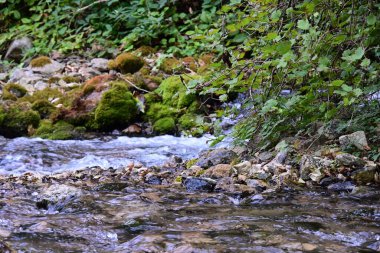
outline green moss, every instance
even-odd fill
[[[23,97],[27,94],[27,90],[22,86],[18,84],[14,83],[10,83],[6,85],[5,85],[3,89],[3,94],[2,96],[4,100],[16,100],[19,98]]]
[[[194,57],[186,57],[182,59],[183,64],[188,68],[195,72],[197,71],[198,67],[197,62]]]
[[[159,69],[163,71],[168,74],[172,74],[176,72],[180,72],[184,70],[184,66],[182,64],[178,59],[174,58],[167,58],[163,60],[159,67]]]
[[[144,46],[146,45],[139,47],[136,51],[135,49],[135,53],[138,55],[144,56],[148,56],[155,53],[156,51],[155,49],[149,46]]]
[[[156,91],[157,93],[161,95],[165,104],[178,108],[182,108],[190,106],[196,99],[196,94],[187,94],[187,90],[179,76],[173,76],[164,80]],[[185,83],[191,79],[186,76],[181,77]]]
[[[197,115],[191,113],[187,113],[183,115],[179,118],[179,125],[181,130],[188,130],[197,125]]]
[[[194,158],[196,159],[191,159],[186,162],[186,169],[190,169],[189,168],[197,163],[198,159]]]
[[[51,60],[49,57],[43,56],[41,56],[36,58],[32,60],[31,59],[30,66],[33,67],[42,67],[53,62]]]
[[[59,77],[51,77],[48,79],[48,83],[51,84],[58,83],[60,79]]]
[[[80,83],[80,81],[81,81],[79,77],[71,76],[65,76],[61,79],[65,82],[68,83]]]
[[[153,128],[154,131],[161,134],[171,134],[175,132],[175,120],[171,117],[166,117],[158,120],[154,123]]]
[[[48,118],[51,114],[52,112],[56,110],[56,109],[48,100],[42,99],[38,99],[40,100],[37,100],[33,103],[32,108],[33,110],[38,112],[41,118]]]
[[[40,137],[45,139],[58,140],[63,140],[72,139],[76,136],[76,132],[77,132],[72,125],[66,122],[62,121],[60,121],[54,124],[50,121],[48,120],[45,120],[41,121],[40,125],[34,134],[35,137]]]
[[[132,74],[140,70],[144,65],[144,60],[141,58],[130,53],[122,53],[113,60],[110,61],[108,65],[110,69],[114,69],[118,70],[122,73],[132,73]]]
[[[136,102],[126,86],[118,84],[119,85],[113,85],[111,89],[104,93],[98,106],[95,111],[95,121],[98,125],[101,130],[107,130],[120,129],[124,128],[130,124],[134,120],[137,115],[137,107]]]
[[[161,96],[156,93],[152,92],[144,94],[145,102],[145,104],[149,106],[150,105],[154,103],[161,102],[162,102],[162,100]]]
[[[146,115],[147,120],[154,122],[162,118],[167,117],[176,117],[178,113],[178,111],[177,109],[161,103],[154,103],[150,105],[149,106]]]
[[[30,127],[36,128],[39,124],[40,118],[39,114],[36,112],[27,108],[21,108],[24,107],[17,104],[5,110],[3,107],[1,110],[0,117],[2,120],[0,128],[0,135],[11,138],[20,136],[27,135]]]

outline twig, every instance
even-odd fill
[[[118,73],[116,76],[122,79],[132,86],[136,89],[144,92],[148,93],[150,92],[137,86],[129,80],[125,78],[120,74]]]
[[[81,12],[91,7],[96,4],[104,2],[107,2],[107,0],[99,0],[97,1],[96,1],[88,5],[77,10],[76,13]]]

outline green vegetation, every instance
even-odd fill
[[[214,50],[218,51],[223,61],[217,64],[219,69],[210,76],[203,89],[203,94],[216,93],[221,94],[221,99],[227,98],[224,94],[235,92],[247,92],[251,94],[246,101],[246,108],[256,108],[235,129],[234,136],[239,143],[245,143],[250,140],[259,138],[259,147],[263,148],[272,146],[285,136],[306,133],[310,125],[316,122],[326,124],[338,120],[341,124],[342,133],[352,127],[358,117],[364,113],[379,111],[379,101],[369,101],[369,96],[380,89],[378,80],[379,68],[379,5],[373,2],[355,0],[346,2],[318,0],[290,2],[258,1],[233,1],[222,7],[218,14],[220,15],[219,27],[209,32],[210,41],[219,42],[214,44]],[[367,126],[377,125],[373,112],[371,117],[363,117],[361,124],[369,135],[375,134]],[[282,90],[288,90],[290,95],[282,95]]]
[[[31,102],[42,118],[47,118],[53,109],[46,102],[56,98],[65,108],[74,109],[73,103],[78,103],[94,91],[104,93],[99,104],[94,105],[92,128],[107,130],[124,127],[136,120],[140,120],[135,99],[131,95],[145,96],[145,103],[138,103],[144,121],[148,121],[158,129],[178,129],[197,134],[210,130],[216,133],[220,131],[198,114],[204,113],[212,114],[219,104],[230,100],[240,93],[247,94],[243,107],[247,112],[244,119],[234,128],[233,136],[238,144],[248,144],[255,139],[255,146],[263,149],[274,147],[283,137],[298,135],[317,139],[322,135],[321,131],[332,126],[337,135],[364,129],[373,148],[367,155],[378,160],[380,107],[378,99],[370,99],[380,90],[379,77],[380,5],[373,1],[329,1],[325,0],[259,1],[236,0],[232,1],[168,1],[92,1],[86,0],[66,1],[28,1],[0,2],[0,48],[5,48],[13,39],[28,35],[33,38],[33,48],[26,57],[49,54],[53,49],[65,53],[78,52],[95,56],[117,57],[109,62],[109,67],[125,74],[124,78],[135,85],[123,84],[118,79],[108,92],[108,82],[115,79],[110,75],[104,75],[88,80],[81,90],[73,90],[68,96],[51,91],[37,92],[31,96],[17,87],[3,89],[3,99]],[[38,57],[31,62],[32,66],[43,65],[51,60],[46,57]],[[164,118],[172,118],[167,121],[176,125],[156,123]],[[236,113],[232,110],[226,110],[225,114]],[[81,92],[78,101],[73,99],[78,97],[76,92]],[[153,91],[146,94],[140,89]],[[66,81],[80,81],[67,78]]]
[[[54,50],[58,50],[65,53],[82,50],[86,48],[93,48],[91,53],[100,56],[111,56],[117,46],[128,51],[143,45],[149,45],[163,49],[170,53],[178,53],[184,55],[193,55],[206,47],[206,41],[198,40],[189,40],[189,36],[203,36],[216,20],[216,12],[221,0],[187,1],[174,1],[170,0],[152,1],[139,1],[141,0],[96,2],[88,0],[70,0],[55,1],[29,0],[23,1],[18,0],[14,1],[0,1],[0,48],[4,48],[9,41],[17,37],[29,36],[33,38],[34,47],[30,53],[32,55],[47,54]]]

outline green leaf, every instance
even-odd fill
[[[365,58],[360,65],[365,68],[366,67],[368,67],[370,65],[371,61],[367,58]]]
[[[376,16],[372,14],[370,14],[367,18],[367,24],[371,26],[375,24],[377,19],[376,20]]]
[[[271,99],[267,101],[266,102],[263,107],[261,111],[262,114],[264,114],[272,110],[272,108],[273,108],[278,105],[278,101],[274,99]]]
[[[352,87],[345,84],[344,83],[341,87],[343,91],[348,92],[350,92],[354,89]]]
[[[342,80],[334,80],[334,82],[333,80],[329,86],[335,87],[339,87],[343,85],[344,83],[344,81]]]
[[[352,62],[359,60],[363,57],[365,53],[365,49],[362,47],[358,47],[353,53],[352,50],[347,50],[343,52],[343,54],[342,59],[347,61]]]
[[[304,30],[308,30],[310,28],[310,24],[308,20],[299,20],[297,23],[297,27],[300,29]]]
[[[222,94],[224,95],[219,96],[219,100],[222,102],[226,102],[228,98],[228,95],[226,94]]]

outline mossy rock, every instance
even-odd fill
[[[109,68],[118,70],[122,73],[127,74],[125,73],[130,73],[132,74],[140,70],[144,65],[144,61],[142,58],[130,53],[122,53],[113,60],[109,61]]]
[[[44,99],[38,99],[40,100],[36,100],[32,105],[32,108],[33,110],[38,112],[40,116],[40,117],[44,119],[49,117],[53,111],[57,110],[56,109],[48,100]]]
[[[197,115],[192,113],[187,113],[183,115],[179,118],[179,125],[181,130],[188,130],[196,126],[197,126]]]
[[[54,104],[64,104],[65,106],[70,105],[73,98],[73,97],[70,93],[62,94],[64,93],[60,90],[56,88],[46,88],[44,89],[35,91],[32,95],[28,96],[25,96],[20,99],[20,101],[28,102],[32,104],[37,101],[40,100],[54,101]]]
[[[154,123],[153,128],[154,131],[160,134],[171,134],[175,133],[175,127],[176,129],[175,120],[171,117],[166,117],[158,120]]]
[[[45,56],[42,56],[35,58],[30,62],[30,66],[34,68],[35,67],[43,67],[48,64],[51,64],[52,62],[50,58]]]
[[[148,106],[148,109],[146,113],[145,118],[147,118],[148,121],[150,121],[154,122],[162,118],[171,117],[177,117],[177,116],[179,112],[177,109],[164,104],[157,102],[159,103],[154,103]]]
[[[66,122],[62,121],[60,121],[54,124],[51,121],[47,120],[42,120],[37,130],[35,131],[34,136],[36,137],[40,137],[45,139],[58,140],[64,140],[71,139],[75,138],[77,134],[76,133],[74,126]]]
[[[159,67],[159,69],[163,71],[168,74],[179,73],[177,72],[182,73],[184,69],[184,68],[183,64],[177,59],[175,58],[167,58],[163,60]]]
[[[3,94],[2,96],[4,100],[16,100],[19,98],[23,97],[27,94],[27,90],[22,86],[18,84],[14,83],[10,83],[6,85],[5,85],[3,89]]]
[[[144,56],[148,56],[153,54],[157,51],[155,49],[149,46],[144,46],[146,45],[142,46],[135,50],[135,52],[137,55]]]
[[[98,106],[95,111],[95,121],[98,125],[100,130],[104,130],[106,131],[116,129],[120,129],[124,128],[133,122],[133,121],[137,115],[137,107],[136,102],[132,95],[129,91],[127,86],[118,84],[119,85],[113,85],[112,88],[104,93]]]
[[[159,87],[156,92],[161,95],[165,104],[178,108],[182,108],[190,106],[196,99],[196,94],[187,94],[187,90],[183,83],[184,82],[187,82],[191,79],[187,76],[182,76],[183,82],[181,80],[181,76],[171,76],[163,81]]]
[[[22,108],[22,106],[16,105],[12,105],[9,109],[0,108],[0,135],[11,138],[27,135],[29,131],[30,127],[37,128],[40,121],[40,117],[38,112],[26,108]]]

